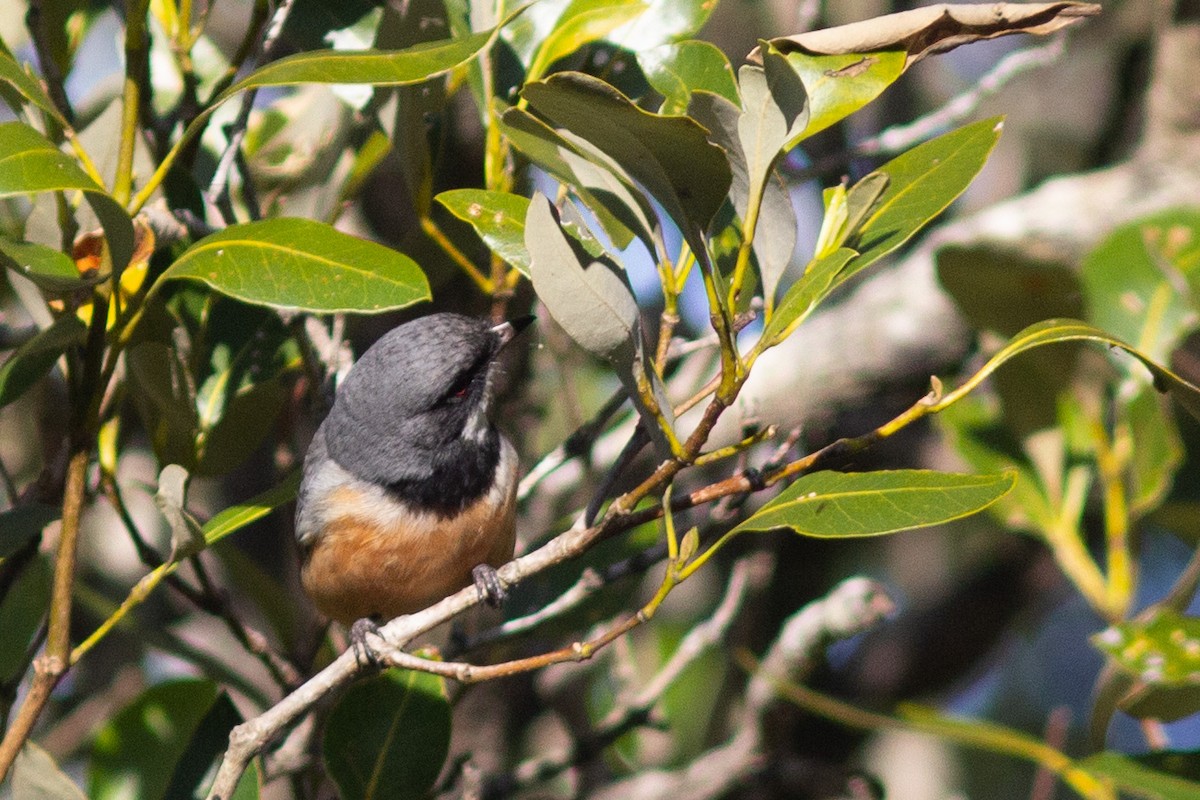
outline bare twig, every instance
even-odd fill
[[[515,771],[512,788],[516,789],[549,779],[572,767],[584,763],[627,732],[645,723],[654,707],[683,671],[703,654],[723,640],[749,593],[761,587],[770,571],[770,556],[759,554],[740,559],[732,569],[724,596],[711,616],[691,629],[662,668],[643,687],[636,695],[614,707],[589,735],[576,741],[566,758],[534,758],[519,765]]]
[[[628,797],[650,800],[684,797],[699,800],[723,796],[760,767],[765,754],[763,750],[765,714],[776,701],[776,685],[781,680],[798,681],[804,677],[828,643],[870,629],[891,612],[892,604],[881,585],[856,576],[841,583],[826,596],[807,605],[786,621],[762,661],[761,668],[752,676],[746,694],[746,703],[730,726],[735,732],[729,741],[702,754],[690,764],[677,770],[644,770],[629,779],[615,782],[592,796],[597,800],[615,800]]]

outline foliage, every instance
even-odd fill
[[[77,797],[78,791],[37,744],[39,718],[61,721],[75,704],[50,699],[66,674],[98,695],[111,677],[89,663],[135,664],[169,652],[204,676],[145,684],[89,738],[90,795],[259,797],[262,779],[289,774],[299,795],[332,780],[344,797],[423,796],[464,779],[460,761],[439,786],[453,724],[445,677],[468,683],[589,657],[653,618],[676,588],[752,532],[787,529],[810,538],[868,537],[950,522],[986,509],[1043,538],[1083,596],[1116,627],[1096,640],[1115,660],[1113,705],[1136,713],[1190,682],[1194,623],[1175,605],[1200,579],[1191,575],[1155,615],[1134,618],[1133,527],[1163,503],[1181,456],[1173,421],[1156,388],[1196,415],[1200,391],[1164,363],[1194,321],[1194,264],[1199,223],[1187,212],[1117,233],[1094,253],[1077,278],[1054,271],[1063,293],[1083,292],[1088,307],[1023,318],[1030,306],[1015,298],[1012,318],[985,303],[988,256],[947,251],[941,278],[980,325],[1010,338],[950,392],[941,383],[890,422],[800,456],[788,445],[764,459],[773,421],[745,425],[741,442],[709,441],[764,352],[786,340],[836,291],[906,243],[957,199],[983,167],[1004,128],[1001,118],[982,119],[919,144],[863,176],[825,189],[824,223],[814,252],[796,253],[796,217],[780,167],[786,154],[866,106],[926,54],[1005,33],[1049,33],[1097,9],[1073,2],[991,7],[983,27],[962,7],[950,26],[903,14],[824,33],[764,40],[735,72],[724,52],[695,38],[713,4],[686,0],[544,2],[516,8],[450,1],[343,10],[347,18],[319,22],[312,4],[258,5],[240,44],[219,55],[203,12],[186,1],[124,4],[125,82],[101,115],[72,107],[60,77],[76,65],[79,40],[104,9],[54,3],[55,36],[31,30],[40,75],[7,43],[0,50],[0,86],[16,120],[0,124],[0,197],[8,198],[0,250],[13,300],[32,324],[0,368],[0,404],[23,410],[47,382],[64,387],[41,476],[11,476],[0,536],[0,609],[5,715],[0,771],[42,796]],[[227,539],[285,507],[295,495],[303,434],[280,423],[313,418],[336,378],[345,317],[415,309],[437,297],[438,305],[513,317],[538,302],[584,364],[620,392],[523,489],[564,510],[587,501],[584,521],[522,559],[524,585],[543,583],[537,623],[562,615],[550,567],[595,558],[634,573],[665,561],[653,595],[589,635],[583,617],[564,619],[579,640],[544,655],[521,657],[496,645],[481,666],[394,653],[400,670],[336,691],[365,670],[302,641],[313,636],[275,575]],[[1077,793],[1104,798],[1135,781],[1146,797],[1176,797],[1184,781],[1108,754],[1074,762],[1046,745],[975,722],[921,718],[933,734],[1052,764]],[[853,457],[932,414],[941,419],[973,474],[910,469],[842,472]],[[348,212],[382,166],[401,176],[412,227],[400,250],[369,240]],[[135,580],[94,574],[76,559],[92,530],[82,519],[107,505],[143,563]],[[537,483],[570,458],[591,467],[591,446],[602,436],[624,445],[618,485],[556,497]],[[155,622],[164,583],[219,625],[249,658],[226,658]],[[662,686],[603,725],[569,757],[583,762],[641,726],[692,657],[682,643],[664,660]],[[325,772],[264,750],[327,695],[337,695],[321,726]],[[151,450],[165,541],[128,498],[144,491],[125,471]],[[726,510],[792,481],[758,509],[677,533],[675,515],[719,500]],[[1103,371],[1075,369],[1087,356],[1044,346],[1091,342],[1131,354],[1141,367],[1103,359]],[[1088,553],[1083,520],[1093,484],[1104,510],[1105,570]],[[454,147],[478,141],[480,170],[463,189],[446,177]],[[655,320],[630,287],[649,253],[663,305]],[[699,283],[712,340],[681,325],[686,290]],[[505,776],[528,787],[557,774],[552,766]],[[217,568],[246,597],[232,604],[211,573]],[[527,541],[544,542],[563,521],[545,518]],[[280,57],[284,41],[335,43]],[[44,527],[58,522],[54,556],[40,550]],[[301,751],[317,749],[304,724],[294,729]],[[508,637],[508,626],[477,636],[476,645]],[[661,543],[638,538],[662,517]],[[1011,267],[992,275],[1011,297]],[[976,391],[1009,360],[992,392]],[[689,358],[672,343],[691,334]],[[223,496],[215,509],[195,495]]]

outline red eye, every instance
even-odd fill
[[[462,399],[466,397],[469,390],[469,386],[465,386],[453,393],[453,397],[458,399]]]

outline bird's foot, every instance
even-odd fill
[[[507,594],[496,570],[488,564],[478,564],[472,571],[473,581],[480,598],[492,608],[499,608],[507,598]]]
[[[384,641],[376,618],[366,617],[356,620],[351,626],[349,632],[350,646],[354,653],[357,666],[361,668],[369,667],[378,670],[382,668],[383,663],[380,657],[380,650],[377,643]],[[375,642],[369,641],[370,636],[374,638]]]

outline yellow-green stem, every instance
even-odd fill
[[[438,225],[429,216],[422,216],[420,220],[421,228],[447,255],[458,266],[473,280],[482,291],[488,294],[492,294],[495,288],[493,281],[481,272],[461,250],[443,233]]]
[[[1106,605],[1116,617],[1124,618],[1128,612],[1134,590],[1134,562],[1129,539],[1130,523],[1122,460],[1110,445],[1106,432],[1102,425],[1096,424],[1093,428],[1094,439],[1097,443],[1097,464],[1103,495],[1103,501],[1107,556],[1107,580]]]
[[[128,7],[125,36],[125,48],[126,70],[124,78],[122,115],[118,156],[113,192],[115,199],[123,205],[129,202],[132,188],[134,153],[139,127],[139,117],[142,100],[141,91],[141,80],[146,71],[148,42],[146,26],[146,17],[149,0],[133,0]]]
[[[746,216],[743,222],[742,240],[739,247],[730,286],[728,301],[729,308],[735,308],[738,296],[741,291],[749,265],[760,206],[761,196],[750,196]],[[771,303],[771,298],[763,298],[767,304]]]

